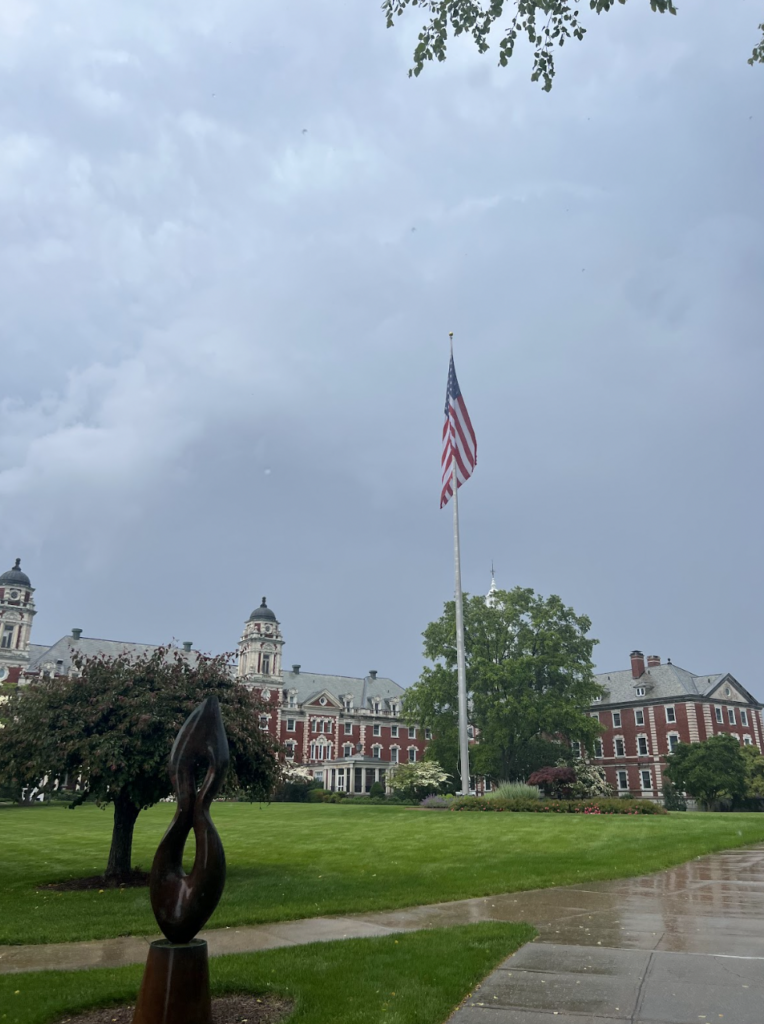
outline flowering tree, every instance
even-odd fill
[[[575,776],[575,781],[571,787],[572,797],[576,799],[605,798],[613,795],[613,791],[606,778],[604,768],[592,764],[582,759],[576,759],[573,764],[573,769]],[[559,762],[559,766],[565,763]]]
[[[438,791],[446,783],[450,780],[451,776],[435,761],[425,761],[414,763],[402,763],[388,773],[388,782],[392,790],[410,798],[419,798]]]

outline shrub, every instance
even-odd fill
[[[572,768],[564,766],[547,766],[531,774],[527,781],[531,785],[538,786],[547,798],[555,799],[568,798],[571,794],[571,788],[576,781],[576,774]]]
[[[427,808],[444,808],[448,807],[452,804],[452,800],[448,800],[444,796],[433,794],[421,800],[420,806]]]
[[[590,763],[582,759],[576,759],[573,765],[575,776],[575,781],[571,787],[570,797],[574,799],[594,799],[613,796],[613,789],[607,781],[604,768]],[[562,767],[562,761],[557,765]]]
[[[687,811],[687,803],[683,794],[674,785],[668,778],[664,778],[663,783],[663,794],[664,806],[667,811]]]
[[[482,797],[460,797],[448,802],[448,806],[454,811],[499,812],[569,813],[590,815],[601,814],[655,815],[668,813],[663,806],[646,800],[606,799],[579,801],[572,800],[516,799],[505,800]]]
[[[316,788],[309,791],[307,797],[308,802],[313,803],[327,802],[329,798],[332,794],[328,791],[324,789],[320,789]]]
[[[385,796],[385,785],[382,783],[377,781],[372,784],[370,790],[369,796],[372,798]]]
[[[538,799],[542,796],[539,788],[522,782],[513,782],[505,781],[499,783],[490,793],[486,793],[486,798],[493,799]]]

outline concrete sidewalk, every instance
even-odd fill
[[[726,1024],[760,1024],[764,1019],[764,851],[761,847],[706,857],[666,872],[637,879],[557,890],[563,895],[562,920],[543,929],[538,942],[525,946],[493,972],[452,1017],[449,1024],[580,1024],[587,1019],[602,1024],[628,1021],[632,1024],[695,1024],[714,1021]],[[578,919],[568,915],[575,890],[586,898],[598,893],[601,901]]]

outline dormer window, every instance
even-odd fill
[[[601,696],[596,696],[593,702],[597,703],[601,702],[602,698]]]
[[[646,688],[643,686],[638,686],[640,687],[636,687],[636,695],[637,697],[641,697],[645,696],[646,692]]]
[[[376,697],[373,702],[373,710],[375,714],[379,714],[380,712],[380,700]]]

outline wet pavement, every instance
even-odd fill
[[[371,913],[211,930],[200,934],[208,940],[211,956],[347,938],[365,937],[490,920],[531,922],[539,931],[538,939],[504,962],[452,1018],[452,1024],[579,1024],[583,1018],[599,1022],[628,1020],[635,1024],[684,1024],[715,1021],[725,1024],[759,1024],[764,1018],[764,845],[712,855],[653,875]],[[144,962],[151,936],[66,944],[0,947],[0,973],[114,966]]]

